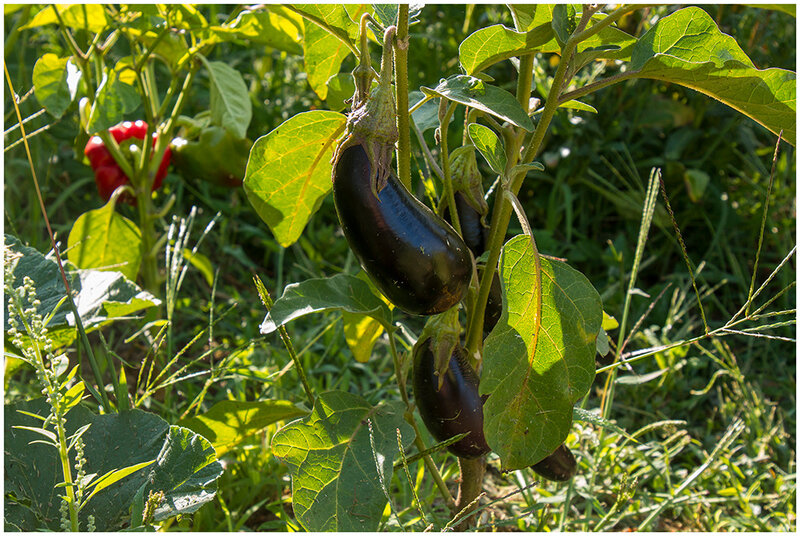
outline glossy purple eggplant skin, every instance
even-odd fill
[[[480,214],[473,207],[469,205],[461,192],[455,192],[454,197],[463,239],[476,258],[483,254],[488,244],[489,234],[489,228],[481,223]],[[484,316],[483,334],[485,339],[498,322],[502,312],[501,288],[498,276],[496,273],[492,281]],[[449,211],[446,206],[443,213],[445,221],[450,222]]]
[[[482,223],[480,215],[466,200],[465,196],[460,192],[454,192],[454,198],[461,228],[462,238],[477,259],[485,250],[488,244],[489,232],[489,228]],[[449,223],[451,223],[449,208],[446,204],[443,214],[445,220]]]
[[[488,453],[490,449],[486,442],[483,430],[483,400],[478,391],[478,377],[469,364],[463,347],[458,343],[452,354],[442,387],[437,390],[438,378],[436,374],[434,354],[431,347],[431,339],[427,339],[415,347],[413,358],[413,389],[414,399],[427,429],[437,441],[443,441],[466,431],[470,434],[447,448],[454,454],[463,458],[475,458]]]
[[[530,467],[539,475],[544,478],[549,480],[562,482],[570,480],[576,474],[577,468],[577,463],[575,458],[571,451],[565,444],[561,444],[554,452],[536,464]]]
[[[498,274],[496,272],[492,281],[484,314],[484,322],[483,327],[484,339],[496,325],[502,314],[502,291]]]
[[[465,296],[472,273],[472,261],[466,245],[453,228],[419,201],[392,175],[383,189],[375,197],[370,186],[371,166],[364,148],[359,144],[344,149],[336,163],[333,184],[334,202],[345,237],[362,267],[383,294],[397,307],[408,313],[420,315],[438,314],[456,305]]]

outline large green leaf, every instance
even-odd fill
[[[188,429],[174,425],[170,427],[152,468],[143,480],[140,495],[146,498],[150,492],[165,492],[164,500],[154,511],[154,521],[162,521],[174,516],[192,513],[215,497],[217,487],[216,480],[223,472],[221,464],[217,461],[215,452],[208,440]]]
[[[307,411],[301,409],[290,402],[281,400],[243,401],[223,400],[213,405],[207,412],[194,417],[181,420],[178,425],[189,429],[201,435],[210,441],[219,457],[246,440],[253,434],[276,422],[287,420],[306,415]]]
[[[96,268],[102,270],[118,271],[131,280],[136,279],[141,261],[141,233],[135,223],[116,212],[114,204],[110,201],[103,207],[85,212],[76,219],[68,238],[68,259],[80,269]]]
[[[141,469],[110,485],[92,497],[80,513],[81,527],[85,529],[88,515],[94,516],[97,531],[117,530],[127,523],[129,510],[137,495],[147,497],[150,492],[164,491],[165,499],[156,512],[156,520],[180,514],[190,513],[213,498],[216,491],[216,479],[223,471],[208,441],[187,429],[170,425],[158,416],[138,410],[106,415],[95,415],[82,406],[76,406],[67,414],[66,431],[73,435],[81,426],[90,425],[83,435],[87,474],[105,475],[112,471],[152,462],[146,469]],[[54,487],[61,479],[61,469],[56,450],[50,446],[30,442],[41,437],[30,430],[13,428],[17,426],[40,427],[42,422],[17,410],[43,416],[49,414],[49,407],[43,399],[4,406],[5,490],[12,490],[18,502],[30,501],[30,511],[40,513],[7,520],[26,532],[41,529],[59,530],[58,495],[63,490]]]
[[[244,188],[249,200],[261,218],[269,227],[280,244],[287,247],[298,239],[310,218],[332,187],[330,162],[336,138],[342,131],[346,118],[341,113],[326,111],[310,111],[293,116],[268,134],[258,139],[251,150],[244,181]]]
[[[434,89],[424,88],[429,92],[448,99],[486,112],[518,126],[532,132],[533,128],[533,123],[516,99],[508,92],[498,87],[489,84],[477,78],[465,75],[455,75],[441,81]]]
[[[48,52],[38,59],[34,65],[32,78],[34,87],[34,92],[37,99],[51,115],[57,118],[61,117],[70,105],[76,94],[81,74],[70,58],[60,58],[54,54]]]
[[[542,24],[527,32],[518,32],[499,24],[480,29],[469,36],[459,45],[459,60],[466,73],[471,75],[481,71],[495,63],[529,51],[538,51],[545,44],[553,41],[553,32],[550,24]]]
[[[529,238],[523,235],[511,239],[503,248],[500,262],[501,282],[504,295],[502,317],[485,342],[483,371],[480,384],[480,393],[490,395],[484,406],[484,429],[489,446],[500,456],[504,471],[523,468],[538,462],[557,448],[565,439],[571,426],[574,403],[588,391],[594,378],[595,339],[601,327],[602,309],[600,297],[589,281],[581,274],[562,262],[541,258],[541,315],[537,314],[537,289],[533,248]]]
[[[482,71],[494,63],[520,55],[534,53],[557,53],[561,50],[551,26],[553,6],[536,5],[535,17],[530,22],[530,29],[526,32],[519,32],[501,25],[495,25],[480,29],[466,38],[459,47],[459,60],[468,75]],[[616,59],[625,60],[629,59],[636,39],[618,28],[610,26],[603,29],[599,33],[580,43],[576,49],[579,54],[594,49],[593,59]],[[595,22],[604,18],[605,14],[597,14],[592,18]]]
[[[782,129],[784,138],[794,146],[796,135],[796,73],[779,68],[757,69],[732,37],[720,32],[713,19],[703,10],[697,7],[690,7],[678,11],[660,20],[642,36],[632,52],[631,67],[636,77],[657,79],[675,83],[697,90],[722,102],[760,123],[776,135]]]
[[[411,445],[414,433],[403,417],[404,409],[401,402],[393,401],[374,407],[357,395],[339,391],[324,393],[317,397],[312,414],[308,417],[285,426],[273,438],[272,448],[274,455],[288,464],[292,479],[292,503],[296,519],[309,531],[377,531],[386,503],[381,481],[388,484],[391,480],[394,460],[398,452],[397,429],[401,433],[404,447]]]
[[[211,118],[213,124],[224,127],[240,138],[245,138],[247,129],[252,117],[252,106],[247,87],[242,77],[241,73],[226,63],[217,61],[211,62],[206,61],[211,88],[210,97]]]
[[[305,32],[303,44],[305,68],[308,81],[312,88],[323,101],[327,98],[328,89],[327,82],[333,76],[339,73],[342,61],[351,53],[350,49],[340,40],[316,24],[306,21],[305,26]]]
[[[70,288],[77,293],[74,297],[77,308],[85,328],[90,329],[115,318],[129,315],[140,310],[160,304],[159,300],[127,279],[120,272],[103,272],[96,270],[82,270],[76,272],[71,264],[65,263]],[[61,300],[66,296],[64,284],[56,262],[32,248],[24,246],[13,235],[5,235],[5,244],[9,251],[21,255],[13,272],[15,288],[22,285],[24,276],[30,277],[33,281],[40,304],[36,311],[44,317],[52,313]],[[62,345],[68,343],[75,332],[75,324],[72,313],[68,305],[62,304],[55,313],[48,327],[51,336],[55,336]],[[60,336],[61,331],[68,331],[72,336],[64,338]],[[4,310],[4,321],[8,323],[8,311],[7,306]]]
[[[261,333],[265,334],[272,333],[277,327],[306,314],[331,310],[338,310],[366,314],[376,319],[387,329],[391,327],[392,313],[386,304],[372,290],[367,282],[349,274],[338,274],[332,277],[311,279],[288,285],[280,298],[276,301],[260,327]]]

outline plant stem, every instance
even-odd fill
[[[82,324],[79,313],[73,299],[70,288],[63,266],[58,246],[55,240],[46,210],[36,174],[21,115],[16,99],[12,100],[18,120],[20,130],[40,207],[50,239],[56,261],[64,284],[66,296],[75,319],[77,328],[87,352],[91,369],[97,383],[98,390],[87,383],[87,387],[94,397],[101,402],[106,413],[111,413],[111,406],[104,389],[101,373]],[[15,92],[6,63],[4,69],[9,88],[13,96]]]
[[[639,75],[640,71],[636,70],[617,74],[597,81],[572,91],[562,94],[559,100],[559,104],[562,104],[571,100],[574,100],[598,90],[620,82],[635,78]]]
[[[485,468],[485,458],[483,456],[474,459],[458,458],[461,475],[461,482],[459,488],[459,493],[455,505],[454,515],[461,513],[465,508],[469,507],[468,513],[474,510],[478,507],[477,503],[470,505],[480,494],[482,490],[482,485]],[[476,519],[473,515],[469,515],[462,520],[456,528],[459,531],[465,531],[475,525]]]
[[[456,102],[451,102],[447,107],[446,112],[441,116],[440,127],[440,156],[442,167],[444,188],[453,227],[461,235],[462,233],[455,202],[450,170],[450,160],[447,140],[450,120],[455,110]]]
[[[399,134],[397,155],[398,173],[400,181],[411,191],[410,150],[410,141],[408,89],[408,68],[407,64],[409,43],[408,26],[409,4],[400,4],[395,46],[395,81],[397,112],[397,123]]]
[[[302,384],[309,400],[309,407],[313,408],[315,400],[313,393],[306,376],[304,368],[300,362],[299,358],[296,353],[284,326],[278,326],[279,334],[293,361],[298,372]],[[269,313],[274,303],[266,288],[261,280],[257,275],[253,279],[263,304]]]

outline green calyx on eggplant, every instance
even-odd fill
[[[395,305],[408,313],[424,315],[438,314],[456,305],[465,296],[472,274],[472,261],[466,244],[451,227],[412,195],[408,191],[397,178],[390,174],[385,186],[375,196],[370,187],[372,174],[369,157],[362,145],[352,145],[340,153],[334,169],[333,193],[335,206],[347,241],[365,271],[383,294]]]
[[[396,109],[391,82],[393,70],[393,48],[392,44],[396,31],[396,26],[390,26],[385,30],[379,83],[370,96],[366,98],[357,90],[353,100],[355,106],[348,115],[345,132],[333,155],[333,180],[335,185],[339,168],[338,164],[346,150],[356,146],[361,146],[365,152],[369,161],[368,174],[368,186],[375,198],[388,182],[392,172],[391,168],[392,158],[399,135],[396,123]],[[362,50],[362,62],[369,61],[369,56]],[[371,70],[371,65],[358,67]],[[367,40],[362,40],[365,46]]]
[[[447,371],[441,379],[437,373],[432,338],[427,337],[419,340],[413,351],[413,389],[414,399],[426,428],[437,441],[442,441],[466,432],[467,436],[447,447],[456,456],[464,458],[476,458],[486,454],[490,451],[483,432],[483,398],[479,395],[478,388],[479,379],[469,363],[464,348],[457,343],[452,352]]]
[[[540,476],[549,480],[562,482],[570,480],[577,473],[577,463],[575,458],[571,451],[565,444],[561,444],[553,453],[549,455],[539,462],[530,467]]]

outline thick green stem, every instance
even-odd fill
[[[410,140],[408,88],[408,68],[407,64],[409,40],[408,29],[408,20],[409,4],[399,4],[399,15],[395,45],[395,77],[397,112],[397,123],[399,135],[397,157],[399,179],[410,192],[411,189],[410,146]]]
[[[511,213],[511,205],[506,201],[505,193],[508,189],[508,180],[500,180],[499,190],[495,193],[495,201],[493,206],[488,244],[489,255],[480,280],[479,291],[468,319],[466,344],[468,355],[475,355],[482,343],[483,323],[485,310],[493,279],[495,274]],[[520,73],[517,89],[517,100],[527,113],[529,107],[532,84],[533,56],[527,55],[520,58]],[[516,136],[512,136],[513,146],[508,148],[506,174],[517,164],[524,132],[519,132]],[[542,128],[541,120],[536,130]],[[515,194],[520,189],[517,185],[517,191],[511,190]],[[519,176],[524,177],[526,173],[520,173]]]
[[[482,491],[482,485],[485,469],[485,457],[481,457],[473,459],[459,458],[459,466],[461,474],[461,483],[459,487],[459,493],[455,505],[454,515],[459,513],[463,514],[474,511],[479,504],[476,500]],[[475,525],[476,519],[473,514],[463,518],[456,528],[459,531],[466,531]]]

